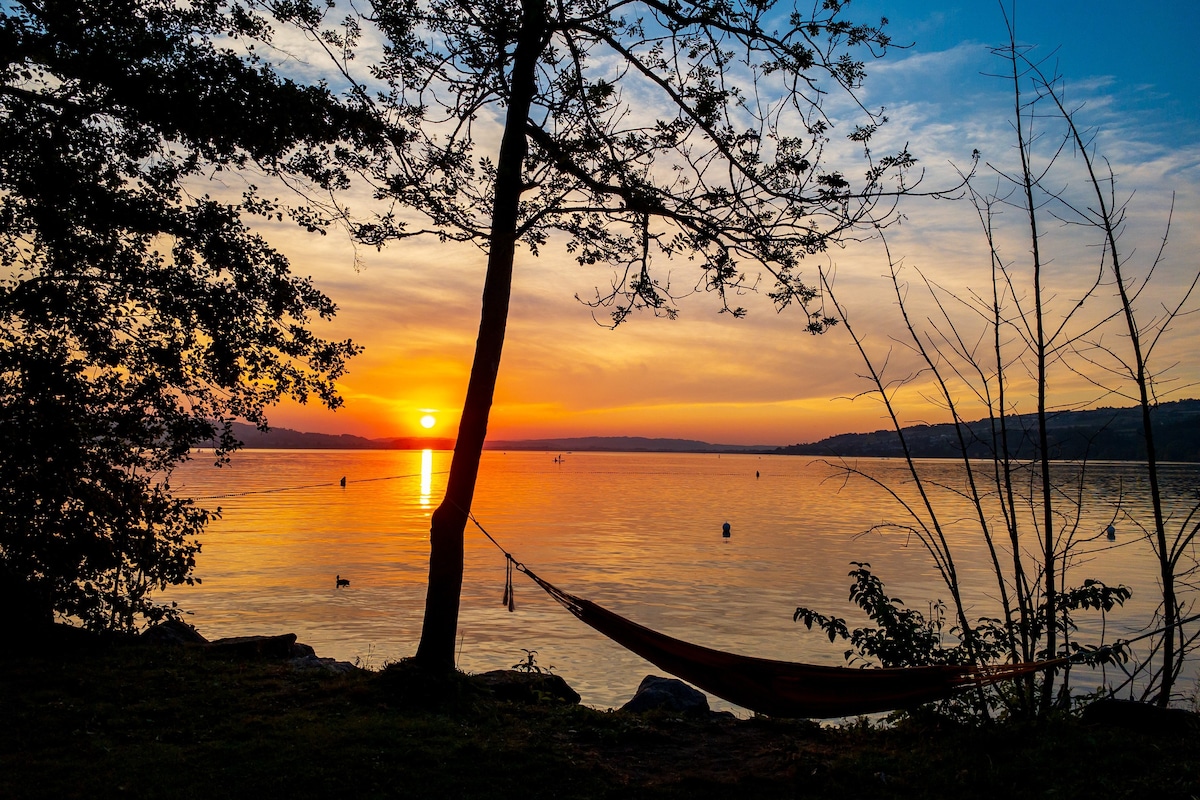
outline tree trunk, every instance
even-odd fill
[[[526,127],[536,86],[536,65],[546,44],[547,20],[544,0],[522,0],[522,17],[510,74],[508,108],[497,164],[487,271],[483,294],[479,334],[444,499],[431,518],[429,574],[424,622],[416,659],[428,667],[453,669],[463,570],[463,537],[477,478],[505,335],[517,234],[519,200],[523,190],[523,163],[528,149]]]

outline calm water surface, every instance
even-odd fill
[[[797,604],[847,617],[852,627],[866,622],[847,601],[850,561],[868,561],[893,594],[917,610],[948,594],[919,541],[905,533],[871,528],[906,519],[893,500],[866,480],[840,480],[828,464],[804,457],[571,453],[485,452],[473,512],[502,545],[546,580],[665,633],[716,648],[772,658],[839,665],[844,647],[791,621]],[[208,637],[293,632],[324,656],[378,666],[415,653],[423,614],[431,512],[441,498],[451,454],[447,451],[251,451],[238,452],[232,465],[216,470],[202,453],[175,473],[172,485],[223,511],[206,532],[196,572],[203,585],[172,589],[168,596],[193,613],[189,620]],[[513,666],[535,649],[537,663],[564,677],[592,707],[616,707],[627,701],[644,674],[662,672],[579,622],[521,574],[516,577],[516,613],[501,606],[506,562],[498,549],[476,530],[468,528],[458,663],[468,673]],[[1129,518],[1118,516],[1116,543],[1098,535],[1113,517],[1118,497],[1135,519],[1147,516],[1136,466],[1109,464],[1090,467],[1077,539],[1091,539],[1067,579],[1074,586],[1091,577],[1133,587],[1133,600],[1103,621],[1108,638],[1142,630],[1154,610],[1157,584],[1152,553]],[[972,617],[997,614],[995,578],[970,510],[942,492],[940,500]],[[858,461],[856,466],[911,495],[902,461]],[[1187,499],[1200,481],[1200,467],[1167,467],[1171,496]],[[924,462],[921,467],[942,484],[961,485],[963,468],[951,462]],[[1102,620],[1091,616],[1083,633],[1098,636]],[[352,580],[349,588],[335,589],[335,575]],[[728,540],[720,534],[726,520],[733,531]],[[714,708],[731,707],[712,697]]]

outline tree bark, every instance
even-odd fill
[[[523,188],[523,166],[528,147],[526,128],[536,87],[537,64],[547,41],[548,24],[544,0],[522,0],[522,14],[509,80],[508,108],[497,164],[487,271],[484,285],[479,333],[444,499],[431,518],[429,575],[424,620],[416,660],[433,669],[453,669],[463,571],[463,537],[478,474],[505,336],[518,226],[518,207]]]

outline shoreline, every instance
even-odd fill
[[[663,713],[603,712],[537,697],[530,702],[502,700],[462,673],[431,676],[403,665],[378,672],[301,670],[266,655],[207,652],[202,648],[69,636],[28,648],[0,663],[0,712],[9,723],[0,728],[0,797],[196,797],[329,796],[587,798],[839,797],[916,798],[1047,796],[1129,796],[1186,797],[1200,789],[1200,735],[1194,727],[1173,732],[1060,715],[1036,723],[1002,722],[975,728],[924,711],[889,727],[861,720],[839,728],[807,721]]]

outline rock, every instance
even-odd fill
[[[192,626],[180,620],[166,620],[147,629],[139,637],[145,641],[156,644],[177,645],[202,645],[208,652],[222,657],[242,659],[288,659],[295,661],[317,658],[313,647],[296,641],[296,635],[292,633],[274,636],[253,636],[224,638],[210,642]],[[333,659],[317,659],[323,662]]]
[[[251,636],[223,638],[204,645],[206,652],[221,657],[239,659],[272,659],[285,660],[293,657],[293,647],[296,643],[296,634],[289,633],[275,636]]]
[[[633,698],[620,710],[638,713],[658,709],[683,713],[708,713],[710,709],[705,695],[687,684],[677,679],[648,675],[641,682]]]
[[[347,674],[358,671],[360,669],[350,662],[338,661],[332,658],[324,658],[318,657],[312,654],[290,658],[287,663],[298,671],[314,670],[337,674]],[[309,647],[306,645],[298,645],[302,647]]]
[[[1086,723],[1117,727],[1140,732],[1176,735],[1200,730],[1200,715],[1180,708],[1165,708],[1141,702],[1105,697],[1086,706],[1081,713],[1081,719]]]
[[[140,638],[150,643],[172,645],[197,644],[205,644],[209,641],[192,626],[180,620],[170,619],[152,626],[141,633]]]
[[[314,648],[304,643],[296,642],[291,647],[290,652],[292,660],[316,656]]]
[[[534,704],[546,701],[569,704],[578,704],[581,696],[571,688],[562,677],[550,673],[524,672],[512,670],[495,670],[471,677],[473,681],[490,689],[497,698],[514,702]]]

